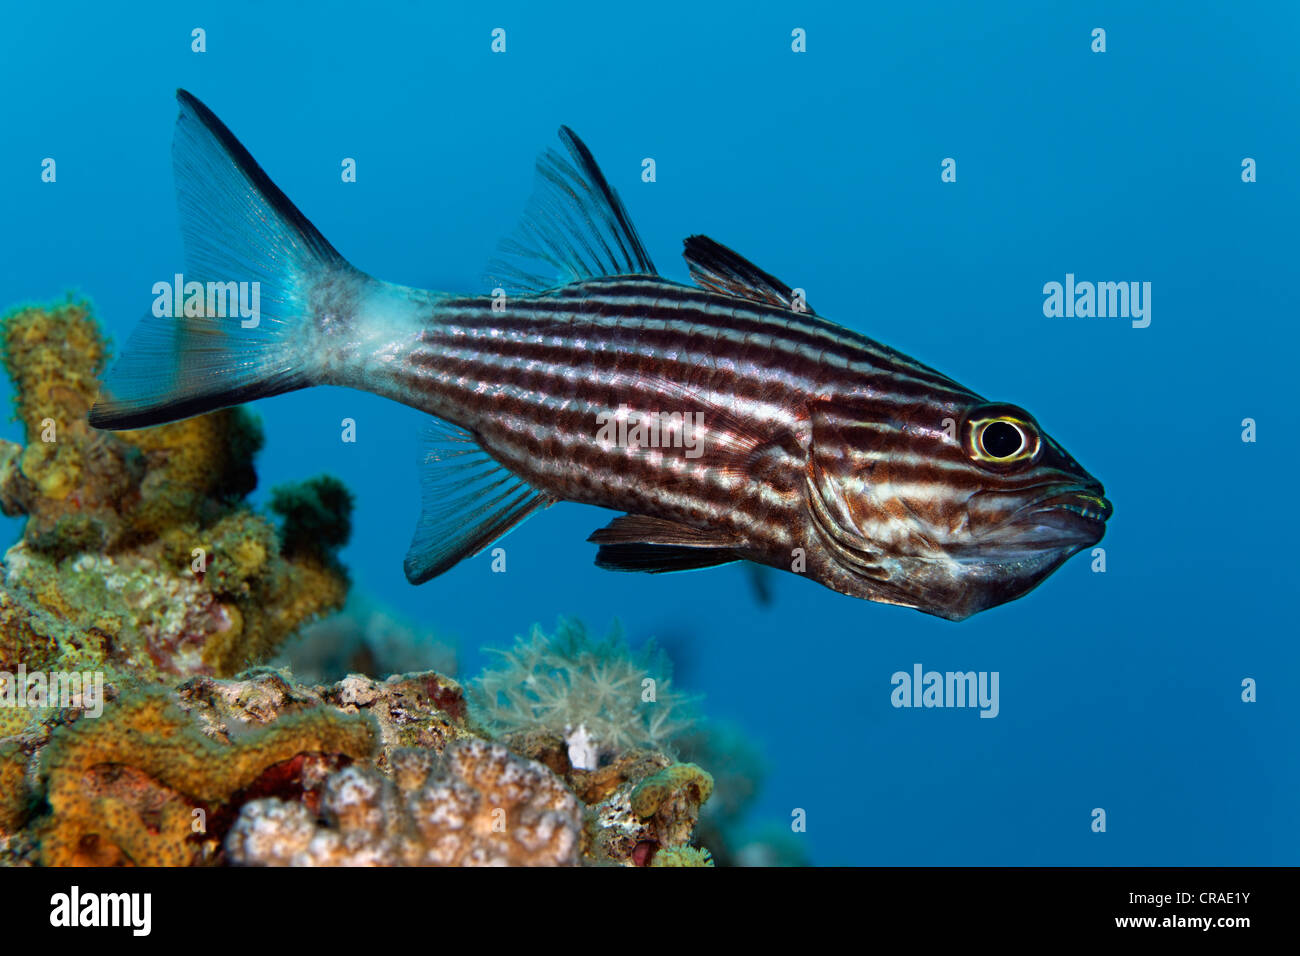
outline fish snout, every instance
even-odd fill
[[[1020,512],[1011,523],[1024,534],[1023,541],[1028,546],[1045,548],[1086,547],[1099,541],[1104,536],[1106,523],[1113,513],[1113,504],[1105,497],[1104,488],[1099,482],[1092,481],[1086,484],[1056,491],[1035,501]]]

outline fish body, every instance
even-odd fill
[[[567,155],[550,150],[539,162],[540,189],[498,272],[503,286],[487,296],[460,296],[399,286],[368,276],[348,264],[283,195],[214,114],[183,90],[174,151],[188,267],[211,281],[259,281],[264,309],[254,326],[204,315],[145,320],[90,417],[98,428],[142,427],[319,383],[358,388],[416,407],[439,420],[425,458],[425,508],[405,565],[408,578],[419,584],[479,551],[540,508],[563,499],[626,512],[592,536],[603,568],[657,572],[686,570],[745,560],[798,572],[842,593],[958,619],[1024,594],[1074,553],[1100,540],[1111,509],[1101,486],[1021,408],[987,401],[941,373],[813,313],[796,291],[710,238],[691,236],[684,247],[694,286],[659,277],[619,201],[580,139],[562,128]]]

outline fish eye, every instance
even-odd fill
[[[1035,457],[1038,453],[1041,443],[1036,429],[1030,422],[1013,415],[999,414],[971,421],[971,453],[977,460],[1000,464],[1016,463]]]
[[[1016,425],[1007,421],[995,421],[988,424],[982,431],[979,437],[980,444],[985,453],[994,459],[1005,459],[1014,456],[1024,447],[1025,437]]]

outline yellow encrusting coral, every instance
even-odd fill
[[[90,317],[90,303],[69,297],[65,303],[48,307],[24,305],[0,318],[0,346],[6,371],[14,384],[18,405],[28,413],[23,420],[29,435],[38,432],[42,412],[66,405],[67,397],[61,393],[74,393],[87,409],[99,391],[99,376],[105,368],[108,354],[102,337]]]
[[[107,526],[115,526],[114,504],[130,487],[129,447],[119,441],[103,440],[85,420],[98,391],[98,378],[106,363],[107,349],[86,303],[71,300],[47,309],[34,306],[21,307],[0,318],[0,357],[13,384],[16,414],[24,429],[26,448],[0,442],[0,504],[6,514],[27,514],[26,540],[51,548],[97,548],[106,544]]]
[[[12,832],[20,827],[27,816],[29,796],[25,782],[27,757],[18,741],[0,742],[0,833]]]
[[[701,804],[708,800],[713,790],[713,777],[693,763],[677,763],[645,779],[638,784],[631,796],[631,808],[638,818],[646,820],[655,816],[669,803],[688,791],[693,802]]]
[[[264,441],[256,421],[242,408],[231,408],[148,429],[118,432],[119,437],[142,453],[146,471],[139,489],[140,501],[130,512],[130,531],[138,537],[152,538],[176,528],[212,520],[225,506],[251,492],[257,483],[251,460]]]
[[[98,720],[81,719],[56,731],[40,758],[40,774],[51,810],[41,833],[41,861],[47,865],[185,865],[198,860],[202,847],[191,835],[204,835],[207,825],[193,825],[274,766],[306,753],[339,754],[356,760],[372,756],[379,736],[369,717],[348,715],[329,708],[317,708],[290,715],[227,745],[204,735],[168,692],[154,688],[139,691],[110,706]]]

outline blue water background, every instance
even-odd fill
[[[804,846],[818,864],[1297,864],[1296,446],[1298,97],[1294,70],[1300,10],[1294,3],[711,4],[660,2],[556,11],[546,4],[299,4],[9,5],[0,35],[0,306],[86,293],[117,342],[150,306],[152,284],[183,269],[169,154],[178,85],[205,99],[319,229],[362,270],[405,284],[476,293],[499,238],[511,231],[531,190],[533,157],[567,123],[589,142],[664,275],[684,279],[680,239],[702,231],[806,292],[819,312],[919,358],[989,397],[1024,404],[1106,487],[1115,504],[1103,575],[1078,556],[1028,597],[958,624],[841,596],[790,574],[773,575],[774,605],[760,608],[742,568],[655,577],[598,572],[585,537],[611,514],[564,504],[533,518],[507,539],[508,573],[492,574],[486,553],[420,589],[407,585],[400,566],[418,514],[418,412],[363,394],[323,388],[258,403],[267,434],[257,501],[271,485],[329,471],[356,491],[356,532],[344,555],[359,588],[460,640],[463,677],[480,670],[479,648],[572,613],[600,632],[618,618],[635,643],[657,635],[677,656],[680,684],[705,694],[709,716],[738,721],[767,753],[771,769],[752,820],[786,827],[796,807],[808,813]],[[1002,712],[892,709],[890,675],[920,662],[926,669],[999,671]],[[1151,281],[1153,323],[1043,317],[1042,286],[1070,272],[1082,279]],[[358,183],[340,182],[342,157],[358,159]],[[340,443],[342,418],[358,421],[359,442]],[[507,29],[507,53],[489,52],[492,28]],[[958,182],[940,183],[942,158],[957,159]],[[1242,679],[1258,680],[1258,703],[1240,702]],[[1259,182],[1241,182],[1242,158],[1258,160]],[[1107,29],[1107,53],[1090,52],[1092,28]],[[206,28],[208,53],[190,52],[194,26]],[[39,181],[45,156],[57,158],[57,183]],[[1258,420],[1258,443],[1240,441],[1244,417]],[[808,53],[790,51],[794,27],[806,29]],[[656,159],[657,183],[641,182],[642,158]],[[1091,832],[1092,809],[1107,811],[1107,833]]]

